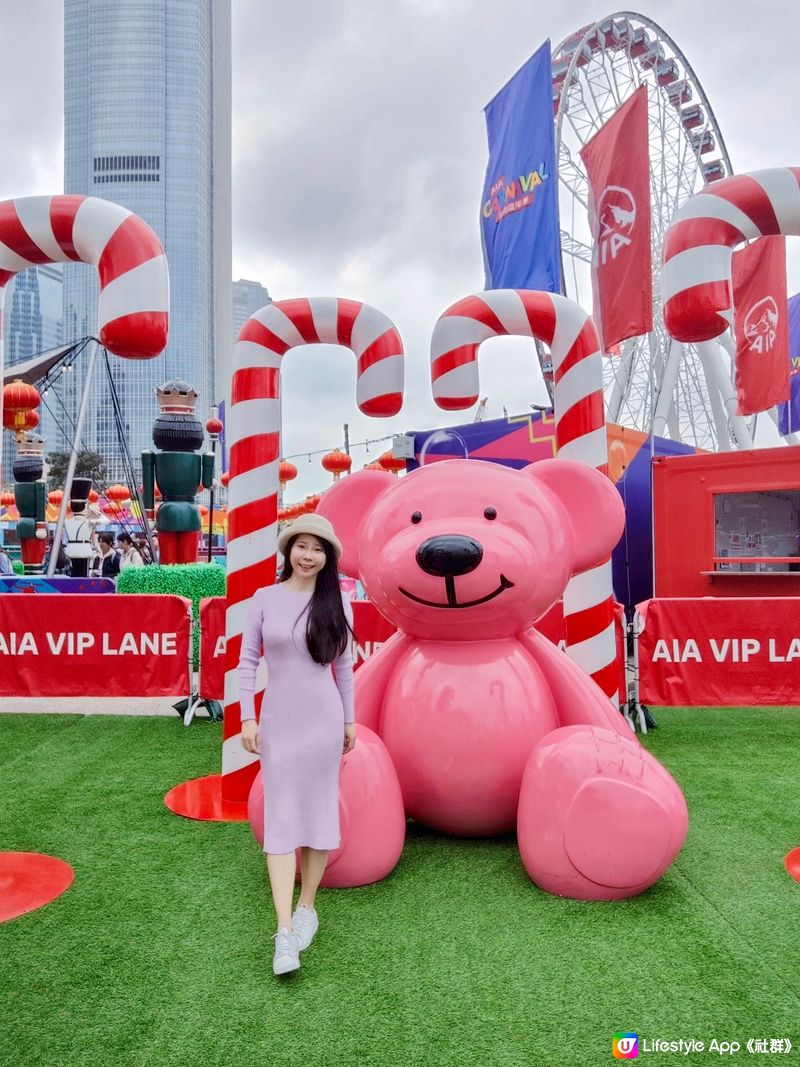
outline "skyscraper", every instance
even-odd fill
[[[65,192],[109,198],[139,215],[157,232],[165,248],[170,272],[170,338],[166,352],[154,360],[139,362],[110,357],[130,450],[136,463],[142,448],[151,447],[151,429],[157,410],[153,389],[169,378],[185,378],[198,390],[200,418],[224,393],[231,369],[230,52],[230,0],[65,0]],[[91,268],[69,264],[64,269],[64,341],[73,340],[96,331],[97,281]],[[97,365],[83,443],[104,455],[112,479],[122,476],[121,458],[103,366]],[[82,375],[83,359],[74,369]]]
[[[8,284],[4,309],[5,325],[3,341],[5,357],[4,366],[8,369],[44,351],[61,346],[63,334],[63,281],[61,264],[31,267],[15,275]],[[12,446],[3,448],[2,463],[2,484],[8,484],[13,480],[11,468],[17,450]],[[46,435],[54,428],[49,426],[47,409],[44,404],[40,406],[41,430]],[[72,383],[68,381],[64,383],[67,389]],[[63,443],[49,447],[63,447]]]
[[[233,336],[235,340],[243,324],[251,315],[272,301],[267,289],[257,281],[241,279],[233,282]]]

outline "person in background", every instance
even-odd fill
[[[98,572],[99,576],[115,579],[120,572],[120,559],[119,554],[114,547],[114,534],[104,531],[97,534],[98,545],[100,553],[100,564]]]
[[[57,546],[57,554],[56,565],[54,573],[58,575],[69,576],[71,572],[70,563],[65,551],[63,541]],[[43,565],[43,573],[47,573],[49,566],[50,557],[55,549],[54,546],[54,533],[49,532],[47,542],[47,551]]]
[[[136,537],[135,544],[144,563],[146,565],[152,562],[152,557],[146,537],[139,533]]]
[[[117,538],[117,544],[120,550],[120,554],[119,565],[120,571],[133,567],[141,567],[145,565],[142,556],[137,547],[133,544],[133,540],[130,534],[126,532],[121,532]]]
[[[4,548],[0,547],[0,576],[7,575],[13,575],[14,573],[12,562],[10,556]]]

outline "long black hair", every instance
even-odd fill
[[[309,605],[303,610],[308,612],[306,628],[306,640],[309,653],[314,661],[324,666],[333,662],[346,649],[352,630],[345,616],[338,576],[338,561],[333,547],[325,538],[318,538],[325,551],[326,561],[322,570],[317,573],[315,586]],[[280,582],[286,582],[292,575],[291,552],[299,533],[288,540],[284,555],[284,562]]]

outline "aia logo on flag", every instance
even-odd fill
[[[760,237],[732,254],[732,272],[734,307],[734,332],[736,343],[735,375],[740,414],[749,415],[766,410],[789,399],[789,346],[787,300],[785,241],[783,236]]]
[[[749,346],[749,350],[761,354],[770,352],[776,341],[780,316],[777,304],[772,296],[766,296],[753,305],[747,313],[743,326],[745,337]]]
[[[617,255],[631,244],[632,239],[631,235],[636,222],[637,213],[635,199],[629,190],[619,186],[609,185],[604,190],[597,205],[596,222],[596,254],[601,265],[605,264],[610,260],[616,259]]]
[[[594,317],[599,329],[603,350],[609,354],[623,339],[651,332],[652,324],[651,220],[648,135],[648,95],[646,86],[640,86],[632,95],[581,149],[580,156],[585,166],[589,187],[589,223],[592,236],[592,277]]]

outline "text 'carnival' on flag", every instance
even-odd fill
[[[790,394],[788,402],[778,405],[778,430],[783,435],[800,432],[800,293],[788,300],[788,322],[789,344],[788,356],[789,368],[789,386]]]
[[[489,149],[489,159],[482,201],[481,220],[486,280],[485,289],[516,288],[561,292],[561,281],[556,168],[555,163],[550,43],[548,39],[485,108]]]
[[[785,238],[781,236],[766,236],[733,253],[732,274],[735,315],[734,324],[736,347],[736,383],[739,413],[745,415],[767,410],[779,403],[787,402],[789,396],[788,359],[789,352]]]
[[[641,86],[585,145],[580,154],[586,168],[589,185],[589,221],[593,239],[592,277],[594,301],[593,315],[606,353],[623,339],[649,333],[652,329],[651,219],[649,170],[647,86]]]

